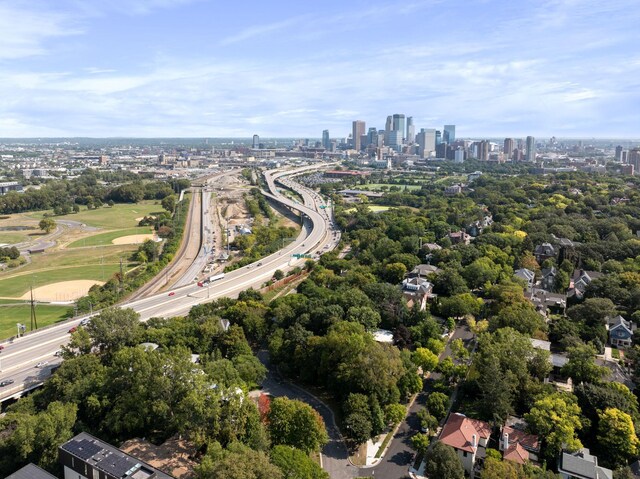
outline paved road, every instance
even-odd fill
[[[337,236],[329,232],[330,227],[325,210],[320,210],[318,202],[322,200],[308,189],[292,184],[304,199],[306,206],[295,202],[277,193],[274,184],[275,178],[287,175],[291,172],[273,171],[264,173],[274,194],[264,193],[286,206],[301,211],[306,218],[305,226],[296,240],[282,250],[246,267],[229,273],[222,279],[202,289],[195,284],[173,289],[170,293],[161,293],[120,305],[132,308],[140,314],[142,320],[147,320],[153,317],[169,317],[187,314],[191,307],[197,304],[209,302],[221,297],[235,297],[238,293],[251,287],[258,288],[272,277],[274,271],[278,269],[285,271],[304,264],[305,259],[295,259],[290,255],[297,254],[313,253],[324,250],[325,245],[335,244]],[[12,379],[16,382],[11,387],[0,388],[0,401],[20,393],[22,389],[37,386],[48,373],[49,369],[40,370],[34,367],[37,362],[45,360],[52,365],[61,361],[54,354],[69,338],[69,329],[78,325],[78,323],[89,315],[42,329],[18,339],[3,342],[5,349],[0,355],[0,379]]]
[[[268,374],[262,385],[262,391],[277,397],[285,396],[291,399],[299,399],[312,406],[322,417],[325,423],[330,440],[322,451],[322,459],[323,467],[330,475],[332,479],[351,479],[358,476],[358,469],[350,464],[348,460],[348,452],[337,428],[333,414],[329,407],[308,392],[284,380],[275,370],[269,360],[269,355],[267,351],[263,350],[258,353],[258,357],[268,370]]]

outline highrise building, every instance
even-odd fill
[[[392,130],[388,133],[387,142],[387,146],[397,151],[400,151],[402,146],[402,138],[403,132],[398,130]]]
[[[415,141],[415,128],[413,120],[413,117],[407,117],[406,128],[407,128],[406,137],[406,143],[409,144],[413,144]]]
[[[526,141],[526,161],[530,162],[534,162],[536,158],[536,151],[535,138],[532,136],[527,136]]]
[[[622,155],[623,147],[619,145],[615,147],[615,158],[617,161],[621,161],[622,159]]]
[[[442,143],[442,133],[440,130],[436,130],[436,146]]]
[[[361,137],[365,134],[365,130],[366,126],[365,122],[360,120],[355,120],[357,121],[353,121],[352,128],[352,136],[353,148],[358,151],[360,151],[362,146],[361,143]]]
[[[450,144],[454,143],[456,138],[455,129],[455,125],[444,125],[443,141],[449,144]]]
[[[640,170],[640,148],[635,148],[628,151],[628,164],[634,166],[634,170],[636,171]]]
[[[401,136],[403,139],[406,132],[406,119],[404,114],[394,114],[392,118],[393,121],[392,128],[395,131],[399,131],[401,132]]]
[[[481,161],[488,161],[489,157],[489,142],[485,140],[483,140],[479,143],[478,148],[478,159]]]
[[[253,136],[252,143],[252,147],[253,149],[257,149],[259,146],[259,135],[255,134]]]
[[[513,156],[513,152],[515,149],[515,142],[513,138],[505,138],[504,143],[503,151],[506,159],[511,159]]]
[[[368,128],[366,147],[372,146],[374,147],[378,147],[378,132],[377,128],[373,127]]]
[[[389,136],[390,132],[393,130],[393,119],[392,115],[388,115],[386,120],[385,127],[385,137],[384,135],[385,141],[385,145],[389,146]]]
[[[416,138],[416,142],[418,143],[418,154],[422,159],[429,156],[436,151],[436,129],[425,129],[421,129]]]
[[[329,130],[323,130],[322,135],[322,145],[325,149],[326,150],[330,150],[331,148],[331,143],[330,139]]]
[[[454,159],[455,163],[463,163],[465,159],[465,151],[463,148],[459,147],[459,148],[455,150]]]

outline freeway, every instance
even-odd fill
[[[258,288],[272,277],[277,268],[285,272],[301,264],[306,260],[294,258],[294,254],[318,254],[336,245],[339,240],[338,232],[332,231],[329,208],[319,208],[324,205],[320,196],[294,182],[289,182],[288,186],[296,191],[304,200],[304,205],[289,199],[278,193],[275,183],[285,176],[320,168],[320,164],[288,171],[274,170],[263,172],[269,189],[264,195],[287,207],[300,212],[304,218],[302,231],[293,243],[279,251],[253,264],[226,274],[224,278],[202,288],[194,283],[172,289],[169,293],[163,292],[125,303],[119,306],[131,308],[140,314],[141,320],[145,321],[153,317],[172,317],[186,314],[194,305],[212,301],[221,297],[234,297],[240,292],[251,287]],[[13,384],[0,388],[0,401],[19,396],[22,392],[38,387],[51,372],[51,368],[62,360],[54,354],[70,339],[69,330],[91,315],[87,315],[66,322],[50,326],[4,343],[5,348],[0,355],[0,380],[11,379]],[[39,369],[35,364],[45,362]]]

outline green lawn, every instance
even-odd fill
[[[374,212],[374,213],[387,211],[392,208],[387,206],[373,205],[368,205],[368,208],[370,212]],[[352,213],[356,211],[356,209],[354,208],[350,208],[346,210],[345,209],[345,213]]]
[[[71,267],[62,267],[50,270],[37,270],[30,274],[26,274],[5,279],[0,280],[0,294],[4,297],[14,297],[18,298],[27,292],[32,284],[36,288],[48,284],[66,281],[77,280],[94,280],[106,282],[115,272],[119,270],[119,264],[112,263],[101,265],[90,265]],[[134,266],[126,264],[124,266],[127,270]]]
[[[134,204],[117,204],[112,207],[103,207],[93,210],[87,210],[84,206],[79,213],[60,216],[53,216],[53,220],[66,219],[80,222],[91,226],[109,229],[118,229],[131,228],[137,225],[136,218],[162,211],[162,207],[153,200],[149,200]],[[32,214],[31,216],[37,219],[41,219],[45,213],[51,213],[51,211],[41,211]]]
[[[91,246],[98,246],[111,245],[114,239],[125,236],[143,234],[149,234],[153,232],[152,227],[148,226],[138,227],[102,233],[78,240],[68,245],[68,248]]]
[[[374,191],[380,191],[383,187],[387,187],[389,189],[392,187],[396,187],[400,189],[400,191],[404,191],[406,188],[408,191],[419,190],[421,187],[421,185],[407,185],[385,184],[368,184],[362,185],[357,186],[357,189],[367,190]]]
[[[23,305],[9,306],[0,306],[0,339],[4,339],[16,335],[17,331],[16,323],[21,323],[26,325],[28,331],[30,326],[30,307],[27,303]],[[36,316],[39,328],[65,319],[67,313],[69,309],[69,306],[36,305]]]
[[[29,235],[22,233],[13,233],[15,232],[8,233],[4,232],[0,232],[0,244],[15,244],[23,242],[29,240]]]

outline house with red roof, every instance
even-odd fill
[[[501,439],[499,443],[499,448],[503,453],[503,459],[522,464],[529,462],[537,463],[540,450],[540,442],[538,436],[526,432],[526,422],[522,419],[510,415],[501,430]]]
[[[474,468],[478,460],[483,460],[486,454],[486,448],[491,432],[491,426],[486,422],[475,419],[469,418],[462,414],[458,413],[451,413],[440,434],[439,440],[445,444],[453,447],[456,451],[466,472],[472,477],[474,477]]]

